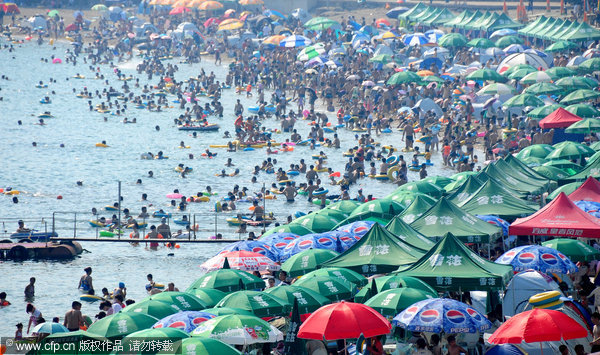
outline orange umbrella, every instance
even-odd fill
[[[152,0],[147,4],[152,5],[159,5],[159,0]]]
[[[202,3],[206,1],[207,0],[193,0],[188,3],[188,7],[198,8]]]
[[[174,15],[183,14],[184,12],[188,12],[192,11],[188,8],[184,7],[175,7],[169,12],[170,15]]]
[[[378,28],[383,26],[384,25],[388,27],[391,27],[391,24],[387,19],[383,18],[379,18],[381,19],[377,19],[375,23]]]
[[[236,11],[235,9],[229,9],[225,11],[224,16],[225,17],[229,18],[233,16],[231,15],[234,15]]]
[[[201,4],[200,4],[198,8],[201,10],[214,10],[218,9],[223,8],[223,5],[220,3],[219,2],[210,0],[211,1],[206,1]]]
[[[429,70],[421,70],[417,72],[417,75],[424,77],[427,76],[431,76],[435,75],[435,73]]]
[[[241,21],[236,19],[226,19],[219,24],[218,29],[219,30],[235,30],[243,27],[245,23]]]
[[[240,0],[239,3],[239,4],[243,6],[254,5],[263,5],[264,3],[264,1],[262,0]]]
[[[181,7],[190,7],[189,5],[190,1],[188,0],[179,0],[172,4],[174,8]]]
[[[281,41],[287,37],[283,35],[274,35],[265,39],[262,43],[265,44],[271,44],[277,46],[278,46]]]

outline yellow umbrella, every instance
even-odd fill
[[[390,39],[398,37],[393,33],[394,32],[388,31],[384,33],[383,33],[381,37],[383,39]]]
[[[241,21],[236,19],[226,19],[219,24],[218,29],[219,30],[235,30],[243,27],[244,25],[245,24]]]
[[[218,9],[223,8],[223,5],[220,3],[216,1],[206,1],[201,4],[200,4],[198,8],[201,10],[214,10]]]
[[[424,77],[427,76],[431,76],[435,75],[435,73],[429,70],[421,70],[417,72],[417,75]]]
[[[239,0],[239,4],[243,6],[254,5],[263,5],[264,3],[264,1],[262,0]]]
[[[149,5],[159,5],[159,0],[151,0],[149,3]]]
[[[283,35],[274,35],[265,39],[262,43],[265,44],[271,44],[277,46],[278,46],[281,41],[287,37]]]
[[[189,5],[190,1],[188,0],[179,0],[172,4],[174,8],[179,7],[190,7]]]
[[[193,0],[188,3],[188,7],[197,8],[204,2],[208,0]]]

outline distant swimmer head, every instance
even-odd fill
[[[77,181],[77,186],[82,186],[83,184],[83,182],[81,181]]]
[[[142,184],[142,179],[137,179],[136,184]]]
[[[155,130],[158,131],[160,131],[160,127],[157,125],[156,127],[155,125]]]
[[[20,120],[17,121],[18,125],[22,125],[22,121]]]
[[[36,147],[37,145],[37,143],[36,142],[32,142],[32,146]]]
[[[60,145],[61,148],[64,148],[65,146],[62,142]]]
[[[17,197],[15,195],[12,200],[13,202],[13,203],[17,204],[19,202]]]

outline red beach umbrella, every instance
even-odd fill
[[[176,7],[172,9],[169,13],[171,15],[176,15],[181,14],[185,12],[189,12],[191,11],[190,9],[186,7],[180,6],[181,7]]]
[[[349,339],[359,338],[361,334],[366,338],[387,334],[391,332],[391,323],[379,313],[370,307],[363,304],[342,301],[340,302],[324,306],[313,312],[299,328],[298,337],[306,339],[328,340]]]

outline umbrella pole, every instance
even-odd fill
[[[541,341],[540,344],[541,355],[543,355],[543,346]]]

